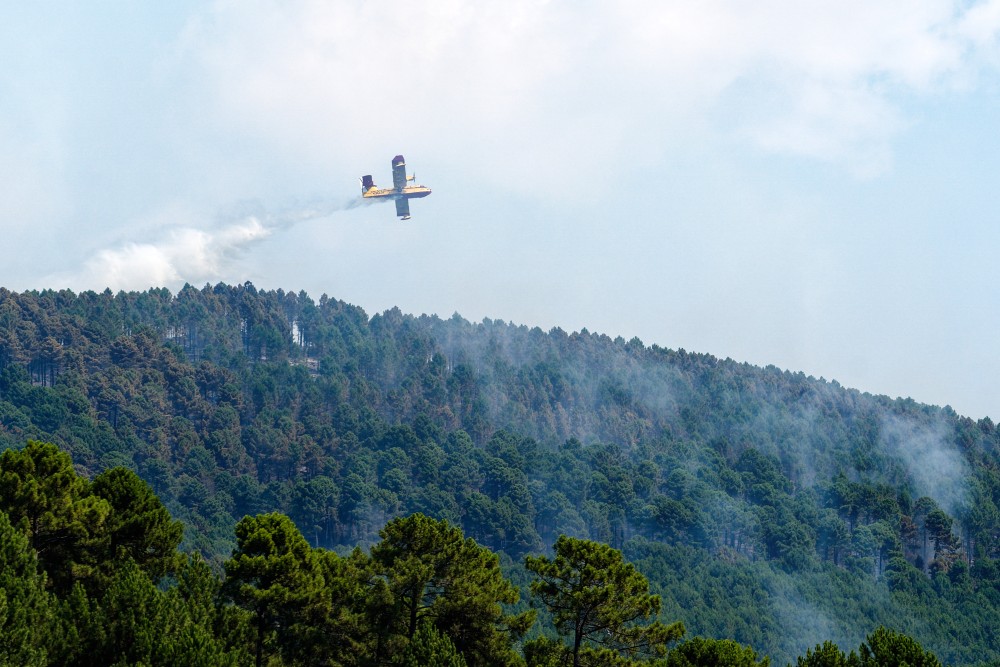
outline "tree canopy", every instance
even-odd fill
[[[58,488],[72,488],[80,498],[92,493],[108,504],[104,538],[76,543],[75,560],[43,564],[30,540],[31,520],[12,524],[5,508],[0,508],[0,665],[244,665],[340,665],[358,667],[436,664],[454,667],[497,665],[551,667],[564,664],[625,667],[656,664],[683,667],[726,664],[766,667],[770,659],[731,639],[695,637],[676,643],[685,632],[681,622],[665,625],[656,618],[662,611],[661,597],[650,594],[648,581],[620,551],[606,544],[562,536],[553,544],[553,555],[527,556],[522,574],[535,576],[520,588],[503,574],[499,555],[481,546],[447,521],[416,514],[389,520],[368,552],[358,548],[345,555],[310,545],[291,518],[275,512],[246,516],[234,526],[235,548],[218,575],[201,556],[177,552],[176,523],[131,472],[114,469],[87,483],[45,444],[35,442],[21,451],[0,457],[0,474],[28,470],[33,456],[48,463],[63,479]],[[797,666],[917,665],[939,667],[938,658],[910,636],[879,627],[849,656],[829,641],[797,658]],[[529,591],[553,630],[567,637],[568,643],[556,641],[535,625],[535,610],[525,609],[521,594]],[[73,578],[80,565],[110,556],[93,579]],[[123,526],[147,525],[154,535],[145,541]],[[2,477],[15,487],[31,475]],[[49,577],[73,583],[68,587],[51,584]],[[521,642],[530,631],[536,638]]]
[[[527,590],[524,556],[548,555],[559,535],[610,545],[637,566],[660,599],[663,622],[682,621],[691,633],[746,644],[784,665],[824,638],[855,647],[878,625],[904,629],[951,665],[1000,659],[993,635],[1000,612],[1000,474],[1000,431],[991,419],[972,420],[942,408],[850,390],[833,381],[590,332],[549,331],[497,321],[407,315],[394,308],[375,315],[329,296],[259,289],[249,283],[114,293],[0,290],[0,451],[12,450],[1,491],[10,519],[36,552],[48,592],[63,599],[80,585],[88,599],[100,599],[129,558],[159,587],[170,581],[177,520],[185,526],[177,550],[200,553],[218,573],[237,545],[234,527],[243,517],[279,512],[291,519],[310,547],[342,554],[377,543],[386,523],[418,513],[444,521],[498,556],[506,576]],[[346,646],[368,646],[368,600],[395,604],[386,579],[368,558],[321,558],[317,568],[345,606],[323,599],[304,612],[307,617],[337,608],[338,626],[294,636],[294,646],[326,646],[326,637],[339,636]],[[123,505],[142,505],[147,494],[125,470],[142,480],[172,518],[153,506],[128,517]],[[276,634],[268,634],[271,659],[283,659]],[[28,441],[53,443],[57,451],[39,449]],[[408,636],[408,631],[382,637],[389,643]]]
[[[621,552],[607,545],[560,535],[554,546],[554,559],[543,556],[526,558],[525,567],[537,577],[531,584],[531,590],[552,614],[556,629],[570,640],[569,650],[574,667],[581,665],[581,653],[586,643],[614,651],[628,657],[665,654],[668,642],[681,638],[685,630],[681,623],[665,626],[657,621],[644,626],[637,623],[656,617],[660,610],[660,597],[648,593],[648,580],[630,563],[625,562]]]

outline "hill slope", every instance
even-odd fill
[[[1000,617],[998,432],[988,418],[975,423],[948,409],[863,394],[823,380],[590,333],[547,332],[496,322],[407,316],[394,309],[373,317],[333,298],[221,285],[139,293],[0,292],[0,447],[19,447],[29,438],[56,442],[89,476],[117,464],[134,468],[187,525],[186,544],[218,557],[229,552],[237,518],[275,509],[288,513],[315,546],[335,547],[369,543],[387,519],[417,511],[452,521],[481,543],[514,558],[546,548],[562,533],[603,541],[626,550],[662,592],[667,620],[684,620],[691,632],[734,638],[784,661],[824,638],[855,645],[880,622],[910,633],[951,663],[1000,658],[993,631]]]

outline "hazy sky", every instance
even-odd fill
[[[9,288],[133,289],[224,281],[338,297],[375,313],[396,305],[404,311],[594,331],[837,379],[846,386],[953,407],[963,415],[1000,417],[1000,1],[878,0],[395,1],[309,0],[142,3],[43,1],[5,4],[0,13],[0,219],[4,252],[0,284]],[[412,203],[413,220],[399,223],[390,204],[357,206],[359,175],[391,182],[390,158],[399,152],[434,195]]]

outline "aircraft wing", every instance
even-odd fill
[[[397,155],[392,159],[393,183],[393,187],[398,190],[402,190],[406,185],[406,178],[405,161],[402,155]]]
[[[410,216],[410,212],[408,200],[409,199],[401,198],[395,200],[396,212],[397,216],[399,216],[404,219],[408,219]]]

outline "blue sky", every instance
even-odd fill
[[[396,305],[406,312],[498,319],[533,326],[591,330],[835,379],[849,387],[953,407],[963,415],[1000,418],[1000,271],[996,266],[1000,237],[1000,0],[973,2],[860,0],[547,2],[442,0],[436,3],[286,0],[159,3],[21,3],[0,9],[0,222],[7,250],[0,283],[9,288],[132,289],[223,281],[328,294],[377,312]],[[434,195],[412,204],[413,220],[399,223],[390,205],[354,206],[362,173],[387,183],[391,157],[399,152]]]

